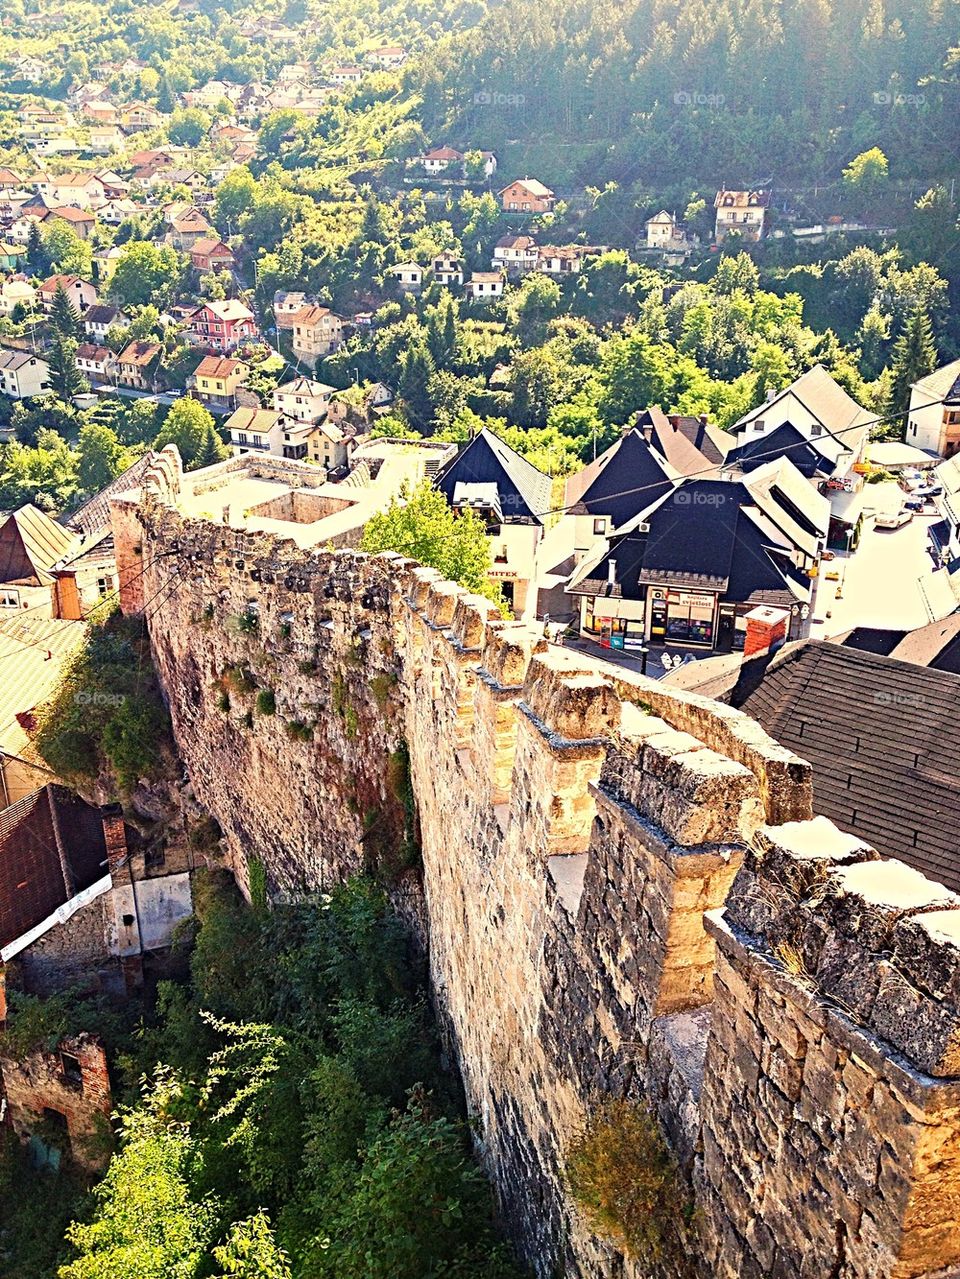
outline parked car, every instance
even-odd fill
[[[875,527],[890,530],[897,529],[910,522],[913,517],[913,512],[905,506],[895,513],[878,513],[875,519]]]
[[[927,499],[918,495],[914,494],[903,503],[903,508],[915,513],[923,512],[927,503]]]
[[[933,484],[928,486],[922,486],[914,490],[913,496],[916,498],[931,498],[942,495],[943,491],[941,484]]]

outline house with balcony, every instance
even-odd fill
[[[463,284],[464,274],[462,261],[448,254],[441,254],[432,261],[432,269],[435,280],[439,283],[446,286],[455,285],[459,286]]]
[[[202,273],[219,272],[232,272],[236,265],[236,259],[231,249],[217,237],[201,237],[194,241],[189,250],[192,269]]]
[[[257,337],[259,332],[253,313],[238,299],[206,302],[191,313],[187,322],[187,336],[190,341],[218,352],[227,353],[246,340]]]
[[[287,418],[303,423],[319,423],[326,417],[330,409],[331,399],[337,389],[305,376],[299,376],[279,386],[273,391],[273,408]]]
[[[498,193],[503,211],[507,213],[539,214],[551,212],[555,206],[556,200],[554,192],[536,179],[525,178],[513,181]]]
[[[225,425],[233,452],[238,455],[251,452],[267,453],[277,456],[283,456],[284,436],[285,425],[292,425],[279,411],[253,407],[241,406],[232,413]]]
[[[762,238],[765,231],[766,211],[770,204],[770,192],[766,190],[730,190],[724,189],[717,192],[715,199],[715,239],[719,243],[735,232],[747,241],[756,241]]]
[[[393,277],[400,289],[406,292],[419,293],[422,287],[424,272],[423,268],[414,262],[403,262],[388,268],[387,274]]]
[[[943,458],[952,457],[960,448],[960,360],[956,360],[929,374],[912,385],[905,435],[906,443]]]
[[[343,340],[343,323],[341,318],[325,307],[308,305],[292,316],[292,346],[295,357],[312,365],[338,348]]]
[[[532,237],[524,235],[505,235],[498,240],[493,250],[492,269],[503,271],[511,278],[525,274],[536,269],[539,256],[539,249]]]

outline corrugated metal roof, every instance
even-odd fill
[[[49,584],[53,579],[49,569],[78,545],[78,539],[33,505],[27,504],[7,517],[0,527],[0,583],[30,583],[38,585]]]
[[[29,746],[29,735],[17,717],[31,712],[49,698],[59,682],[63,669],[84,638],[87,628],[84,622],[37,618],[28,616],[15,616],[0,623],[0,752],[21,756]]]

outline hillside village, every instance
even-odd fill
[[[809,114],[788,83],[810,41],[787,14],[763,24],[758,82],[782,83],[778,104],[727,103],[709,63],[677,79],[676,50],[708,20],[687,7],[638,43],[650,15],[581,21],[558,0],[536,33],[516,6],[250,6],[181,0],[142,13],[110,0],[99,27],[80,0],[18,2],[0,18],[0,1177],[0,1272],[12,1279],[233,1274],[287,1279],[610,1278],[940,1279],[960,1264],[958,775],[950,760],[960,676],[960,246],[954,172],[929,162],[956,89],[956,49],[932,60],[947,19],[931,11],[921,52],[908,13],[820,37],[833,59],[849,40],[873,99]],[[745,83],[754,70],[732,43],[721,61]],[[721,4],[712,22],[751,26]]]

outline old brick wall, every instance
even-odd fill
[[[183,517],[176,507],[179,478],[171,464],[142,500],[114,503],[124,563],[143,565],[124,599],[145,610],[177,740],[199,802],[219,820],[231,864],[244,885],[263,867],[269,893],[318,888],[369,863],[385,865],[428,950],[435,1002],[477,1124],[477,1142],[515,1236],[540,1274],[648,1275],[587,1233],[563,1191],[564,1150],[594,1102],[606,1093],[650,1098],[697,1194],[695,1254],[704,1274],[907,1279],[960,1263],[960,1243],[945,1223],[957,1214],[960,1097],[956,1096],[956,938],[924,932],[916,911],[953,912],[935,887],[891,903],[897,885],[882,876],[866,886],[842,879],[853,842],[813,815],[810,768],[739,712],[547,646],[532,626],[501,621],[486,602],[397,557],[300,550],[288,541]],[[397,852],[410,832],[396,766],[407,750],[422,857],[422,885]],[[848,990],[841,980],[848,962],[864,975],[865,989]],[[909,945],[917,958],[907,965],[888,957]],[[853,861],[870,869],[877,855],[865,849]]]

